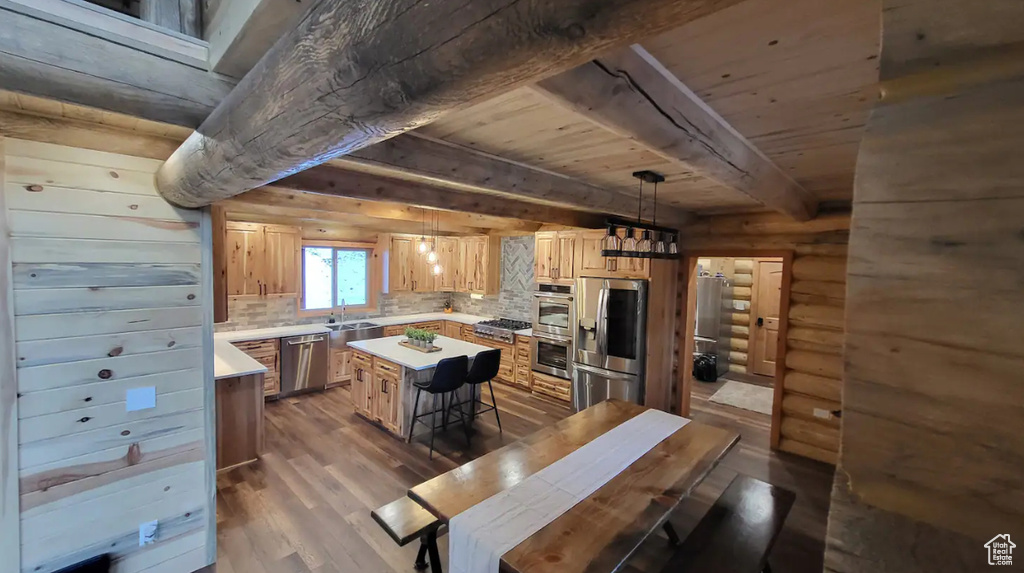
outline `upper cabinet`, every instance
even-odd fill
[[[427,256],[416,249],[418,238],[401,235],[393,235],[387,264],[389,281],[387,292],[461,292],[485,294],[496,294],[500,287],[500,239],[484,236],[462,237],[438,237],[437,242],[438,261],[442,270],[441,275],[433,275],[434,264],[427,261]]]
[[[616,278],[650,278],[649,259],[618,257],[609,259],[601,254],[605,235],[605,230],[575,230],[577,231],[537,232],[535,239],[535,280],[540,283],[571,283],[575,277],[592,276]]]
[[[229,221],[226,225],[226,277],[228,296],[297,295],[299,290],[299,259],[301,247],[301,233],[298,228],[283,226]]]
[[[576,268],[578,256],[577,247],[579,231],[549,231],[535,233],[535,281],[539,283],[571,283],[576,275]]]

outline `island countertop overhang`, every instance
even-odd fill
[[[418,371],[434,368],[441,359],[465,355],[471,359],[475,357],[478,353],[492,349],[486,346],[471,343],[443,336],[437,336],[434,345],[442,348],[441,351],[429,353],[422,352],[401,346],[398,342],[407,338],[401,335],[374,339],[350,342],[349,347],[397,364],[403,367]]]

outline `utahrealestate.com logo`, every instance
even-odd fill
[[[983,545],[988,551],[988,565],[1012,565],[1012,553],[1015,545],[1010,539],[1009,534],[1002,534],[995,537]]]

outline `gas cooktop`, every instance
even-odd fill
[[[532,327],[531,323],[504,318],[490,320],[477,323],[474,326],[474,334],[481,337],[510,343],[514,343],[514,331],[526,329]]]

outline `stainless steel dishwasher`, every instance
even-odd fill
[[[292,337],[282,339],[281,388],[281,396],[284,396],[325,389],[328,380],[329,362],[329,346],[327,333]]]

